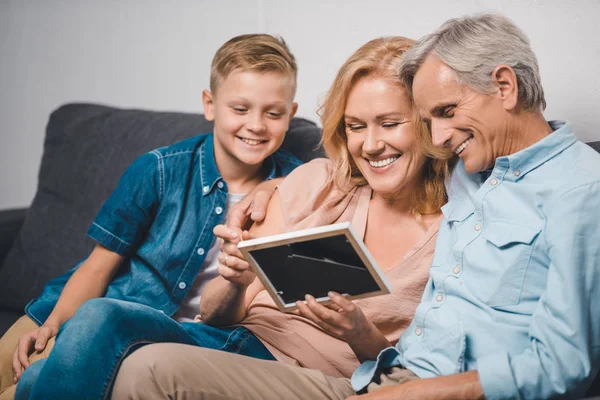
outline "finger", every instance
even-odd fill
[[[29,362],[28,358],[30,351],[31,347],[35,341],[36,337],[29,334],[27,334],[20,339],[17,350],[18,354],[17,353],[18,360],[23,368],[29,368]]]
[[[252,200],[252,195],[246,196],[240,201],[232,207],[228,214],[227,220],[227,224],[230,228],[234,228],[241,229],[245,226],[248,221],[247,213],[249,207]]]
[[[274,188],[272,189],[262,189],[255,194],[252,203],[250,218],[254,221],[257,222],[261,221],[265,218],[268,205],[271,198],[274,192]]]
[[[220,248],[222,256],[223,255],[227,255],[233,257],[239,258],[240,259],[244,259],[244,257],[242,253],[238,249],[236,244],[228,243],[223,243]]]
[[[328,292],[328,296],[331,300],[333,304],[334,304],[343,310],[347,313],[351,313],[355,311],[357,307],[354,303],[350,301],[345,297],[336,292],[330,291],[332,292]]]
[[[244,260],[233,256],[227,255],[223,255],[222,252],[218,259],[220,264],[221,264],[236,271],[243,272],[250,270],[250,265]]]
[[[240,237],[237,231],[223,224],[219,224],[214,227],[213,232],[215,236],[227,242],[231,242],[235,243],[239,242]]]
[[[336,334],[336,336],[339,332],[336,326],[333,326],[317,316],[311,309],[308,305],[301,301],[297,301],[296,305],[300,314],[306,318],[310,320],[317,325],[327,332]]]
[[[23,368],[19,360],[18,355],[18,349],[15,349],[15,351],[13,355],[12,368],[13,366],[13,381],[16,385],[20,377],[23,372]]]
[[[338,326],[342,325],[345,319],[342,315],[335,311],[331,310],[323,305],[318,303],[314,297],[310,295],[306,295],[306,304],[315,315],[320,319],[332,325]]]
[[[47,327],[42,326],[40,330],[39,331],[37,338],[35,342],[35,350],[39,352],[41,352],[46,346],[48,340],[51,336],[52,334],[51,330]]]
[[[242,233],[242,240],[249,240],[254,238],[250,233],[249,231],[245,230]]]

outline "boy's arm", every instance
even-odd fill
[[[45,348],[48,340],[56,335],[63,323],[67,321],[84,302],[90,299],[102,296],[124,258],[124,257],[98,244],[89,256],[73,274],[66,284],[52,312],[42,326],[33,331],[23,335],[20,339],[13,358],[13,368],[15,376],[15,383],[19,379],[24,369],[29,366],[28,358],[34,349],[39,352]]]
[[[221,249],[225,250],[219,257],[219,276],[210,281],[202,294],[200,309],[203,323],[219,326],[238,323],[246,316],[247,308],[258,293],[264,289],[261,282],[256,279],[249,266],[237,249],[237,244],[240,240],[242,234],[239,229],[223,228],[230,230],[228,237],[237,237],[228,243],[224,243]],[[283,232],[284,226],[279,194],[276,190],[267,206],[264,221],[253,225],[249,233],[254,237],[260,237],[277,234]],[[225,258],[229,258],[224,266],[223,262]]]

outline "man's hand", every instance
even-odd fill
[[[44,350],[47,344],[48,340],[55,336],[58,331],[58,326],[49,324],[45,324],[38,328],[21,336],[18,344],[13,356],[13,382],[16,384],[24,371],[30,364],[28,358],[35,351],[40,352]]]
[[[261,221],[265,218],[267,209],[269,202],[275,191],[277,186],[284,178],[277,178],[262,183],[257,186],[245,196],[242,200],[232,207],[228,214],[227,225],[231,228],[243,230],[247,230],[252,223]]]
[[[460,399],[465,400],[484,400],[483,390],[480,384],[477,371],[471,371],[454,375],[444,376],[433,378],[413,380],[402,384],[387,387],[362,395],[351,396],[346,400],[397,400],[395,399],[410,400],[416,399],[425,400],[456,400]]]

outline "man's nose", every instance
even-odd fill
[[[441,121],[437,120],[432,120],[431,124],[432,144],[437,147],[443,147],[449,145],[450,140],[452,135],[452,131],[447,124]]]

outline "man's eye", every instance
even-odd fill
[[[452,118],[454,115],[455,107],[453,106],[449,106],[451,107],[447,107],[444,109],[443,116],[445,118]]]

